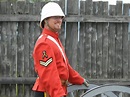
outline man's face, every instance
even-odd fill
[[[53,17],[49,17],[47,20],[48,25],[47,23],[48,29],[49,29],[53,31],[54,32],[58,32],[61,28],[63,17],[61,16],[51,16]]]

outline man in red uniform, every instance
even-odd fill
[[[58,4],[53,2],[49,2],[42,8],[40,25],[43,29],[42,32],[35,45],[33,55],[34,60],[34,64],[35,70],[38,76],[35,83],[33,87],[33,89],[35,93],[35,97],[44,97],[44,94],[46,94],[46,97],[65,97],[67,94],[67,84],[68,82],[74,84],[86,84],[84,85],[88,86],[88,84],[83,77],[80,76],[79,73],[74,70],[70,65],[67,58],[63,47],[59,39],[59,35],[58,31],[61,29],[62,21],[65,16],[62,10]]]

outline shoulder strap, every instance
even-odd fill
[[[67,63],[65,55],[62,49],[56,40],[52,37],[48,35],[47,38],[54,42],[57,46],[62,54],[63,57],[65,61],[65,63]]]

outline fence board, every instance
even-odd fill
[[[108,67],[107,69],[108,65],[107,67],[108,63],[108,27],[109,27],[108,23],[103,23],[102,26],[103,26],[102,33],[102,78],[107,78],[107,73]],[[102,16],[108,16],[108,2],[103,2],[102,6],[103,4],[102,9],[103,7],[102,12]]]
[[[29,49],[30,47],[29,54],[29,76],[35,76],[34,70],[34,66],[33,57],[32,57],[34,45],[35,43],[34,44],[35,40],[35,32],[36,34],[35,29],[35,22],[30,22],[29,31],[29,37],[30,35],[29,40]]]
[[[80,25],[79,38],[77,50],[78,60],[77,58],[78,64],[78,71],[81,75],[81,72],[83,76],[85,77],[85,72],[84,73],[81,71],[85,71],[86,69],[85,62],[85,52],[84,48],[85,38],[85,31],[86,33],[85,28],[85,23],[81,23],[80,21]],[[85,7],[85,2],[86,1],[80,3],[81,8],[80,9],[80,14],[83,13],[85,13],[85,9],[84,11]]]
[[[92,64],[92,57],[91,56],[92,52],[91,48],[93,47],[91,46],[92,40],[92,36],[93,30],[92,23],[85,23],[86,29],[85,28],[86,34],[84,35],[86,35],[85,39],[86,37],[85,42],[85,56],[86,60],[85,58],[86,68],[87,68],[86,71],[85,75],[87,76],[88,74],[88,79],[92,77],[91,75],[92,71],[91,68],[92,70],[91,62]],[[85,9],[86,9],[85,12],[86,15],[92,15],[93,13],[93,4],[92,0],[86,0],[85,6],[86,4]]]
[[[16,74],[17,72],[16,68],[17,56],[17,22],[13,22],[12,24],[11,22],[11,46],[12,44],[11,49],[11,77],[12,77],[16,78]],[[11,86],[9,87],[11,87],[10,91],[11,93],[11,97],[15,97],[16,95],[16,85],[15,84],[11,84]]]
[[[1,69],[2,69],[1,74],[3,76],[7,76],[6,73],[7,59],[7,43],[6,39],[7,41],[6,31],[7,33],[6,28],[7,23],[2,23],[2,32],[1,30],[2,36],[2,44],[1,48],[2,52],[1,53],[2,55],[1,66],[2,64]],[[2,86],[1,89],[1,95],[4,95],[2,96],[6,95],[5,88],[6,90],[6,86],[4,85],[0,85]]]
[[[122,41],[123,45],[122,48],[123,46],[123,57],[122,61],[124,62],[122,62],[123,68],[122,66],[123,70],[123,77],[127,79],[128,77],[128,67],[129,69],[128,60],[129,60],[128,57],[128,40],[129,42],[128,37],[128,24],[127,23],[123,23],[122,26],[123,36],[122,34],[123,43]],[[123,15],[129,16],[129,4],[124,4]]]
[[[77,0],[67,0],[67,12],[68,14],[66,15],[78,15],[79,11],[79,7],[78,9],[79,6],[78,5],[79,1]]]
[[[116,31],[115,27],[115,23],[109,23],[109,29],[108,38],[109,52],[108,53],[109,57],[107,58],[109,58],[108,63],[108,78],[114,78],[115,74],[115,31]],[[110,7],[109,14],[111,16],[115,15],[115,5],[111,5]]]
[[[22,76],[26,77],[29,77],[29,63],[30,65],[29,60],[29,35],[30,37],[29,32],[29,22],[24,22],[23,26],[24,25],[23,35],[24,33],[24,67],[23,65],[24,69],[24,75]],[[24,97],[29,97],[29,92],[28,91],[30,88],[26,85],[24,85]]]
[[[93,76],[101,78],[102,72],[102,67],[101,69],[102,65],[102,23],[96,23],[96,30],[97,28],[96,32],[97,36],[95,38],[97,37],[96,44],[97,45],[98,45],[96,48],[96,75],[93,74]],[[95,14],[93,15],[100,16],[102,15],[102,2],[101,1],[99,2],[95,2],[95,9],[93,13]],[[93,65],[92,67],[94,67]]]
[[[86,66],[84,67],[88,68],[86,70],[86,74],[85,75],[89,77],[87,78],[92,78],[92,73],[94,72],[97,70],[95,68],[95,71],[93,69],[92,71],[92,66],[95,66],[93,67],[94,69],[96,65],[95,57],[97,56],[92,56],[96,54],[95,52],[95,48],[93,51],[92,49],[92,45],[96,46],[95,45],[96,42],[94,41],[95,42],[92,41],[93,35],[94,32],[95,34],[95,28],[93,28],[93,23],[85,23],[86,30],[85,28],[86,31],[85,36],[86,40],[85,38],[85,58],[86,58],[85,60]],[[85,7],[86,11],[85,9],[85,14],[88,15],[92,15],[93,13],[93,8],[94,10],[93,5],[93,4],[92,0],[87,0],[85,3],[86,6]]]
[[[67,46],[66,50],[68,57],[68,58],[70,61],[71,66],[75,69],[77,69],[77,66],[75,65],[79,65],[77,63],[77,51],[78,37],[78,23],[67,23],[67,27],[65,28],[67,28],[66,33],[66,48]],[[78,1],[73,0],[69,0],[67,3],[68,5],[68,9],[69,7],[68,12],[68,16],[70,14],[78,14],[78,6],[75,4],[78,4]],[[70,9],[69,4],[71,4],[74,3],[76,3],[72,5],[74,6],[71,8]]]
[[[25,59],[24,64],[24,75],[25,77],[29,77],[29,63],[30,65],[29,58],[29,35],[30,37],[29,32],[29,22],[24,22],[24,45],[25,43],[24,47],[25,51],[24,49],[24,61]],[[24,85],[24,97],[29,97],[30,93],[30,91],[27,91],[30,89],[29,85]]]
[[[21,23],[18,23],[18,30],[17,43],[18,47],[17,48],[17,77],[23,77],[24,71],[24,66],[23,68],[24,64],[24,50],[23,52],[24,48],[24,36],[23,32],[24,34],[23,29],[24,29],[23,26],[23,22],[19,22]],[[18,96],[21,97],[23,96],[23,85],[21,84],[20,86],[20,83],[17,87],[18,90],[17,93]]]
[[[11,72],[11,77],[14,77],[15,79],[17,71],[16,69],[17,55],[17,22],[11,22],[10,25],[11,37],[11,41],[10,39],[11,43],[11,55],[10,56],[11,60],[10,58],[11,62],[11,71],[10,74]],[[16,13],[14,9],[16,9],[16,3],[12,2],[8,2],[8,8],[7,6],[8,12],[7,13],[11,14],[15,14]],[[11,84],[10,87],[10,97],[16,97],[16,84]]]
[[[18,1],[17,4],[16,9],[17,7],[17,14],[24,14],[26,11],[27,10],[29,9],[26,9],[26,2],[24,1]]]
[[[2,71],[1,69],[1,75],[4,76],[9,76],[7,75],[6,74],[6,68],[8,64],[7,61],[7,39],[8,41],[7,36],[7,22],[3,23],[2,24],[1,37],[2,43],[1,47],[2,53],[1,51],[2,56],[1,65],[2,65],[1,67]],[[0,12],[1,14],[5,14],[6,12],[6,10],[7,2],[2,2],[1,5],[1,11]],[[7,95],[6,92],[7,89],[5,88],[7,88],[6,85],[1,85],[1,94],[0,95],[2,96]]]
[[[86,25],[85,24],[86,28],[86,31],[85,36],[86,34],[85,41],[85,59],[86,57],[85,62],[87,70],[86,71],[86,76],[87,74],[89,78],[87,79],[94,77],[95,74],[96,76],[96,59],[95,61],[96,56],[96,52],[95,45],[96,47],[95,43],[96,45],[96,40],[94,39],[96,34],[96,31],[94,25],[96,24],[92,23],[85,23]],[[85,8],[86,9],[85,12],[86,15],[92,15],[93,14],[93,10],[95,10],[95,7],[93,7],[92,2],[92,0],[87,0],[85,4],[86,5]],[[94,2],[93,4],[95,4]]]
[[[17,48],[17,59],[18,57],[17,62],[17,77],[23,77],[24,75],[24,22],[19,22],[18,25],[18,30],[17,43],[18,47]],[[17,3],[17,7],[16,5],[17,11],[16,9],[17,14],[23,14],[25,9],[25,2],[20,1],[18,2]],[[17,87],[17,96],[22,97],[24,96],[24,92],[23,91],[24,87],[23,86],[25,85],[21,84],[18,84]]]
[[[96,42],[97,36],[96,27],[96,23],[92,23],[92,27],[90,31],[91,31],[91,78],[96,78]]]
[[[128,71],[129,67],[128,62],[129,58],[128,60],[128,40],[129,42],[128,37],[128,23],[123,23],[122,26],[122,32],[123,30],[122,34],[123,32],[122,38],[123,42],[122,43],[123,51],[122,64],[122,70],[123,74],[122,74],[125,79],[128,79]],[[123,15],[129,16],[129,4],[124,4],[123,11]],[[123,96],[125,97],[129,97],[130,95],[124,93]]]
[[[116,42],[115,40],[116,44],[116,69],[115,67],[116,72],[115,77],[118,78],[122,78],[122,24],[118,23],[117,25],[116,23]],[[122,15],[122,3],[120,0],[118,3],[117,1],[116,10],[116,15]]]
[[[7,22],[7,29],[6,27],[7,31],[7,40],[8,38],[7,43],[7,49],[8,47],[7,52],[7,63],[8,61],[6,68],[6,72],[7,76],[11,77],[11,73],[12,69],[11,71],[12,67],[12,49],[11,51],[12,47],[12,43],[11,42],[12,36],[11,29],[10,31],[12,23],[11,22]],[[12,92],[11,87],[11,85],[5,85],[6,89],[6,93],[8,94],[6,94],[8,97],[12,97],[11,90]],[[7,3],[6,9],[7,7],[6,13],[10,14],[11,10],[10,8],[11,4],[12,3],[8,2]],[[13,91],[15,89],[14,87]]]
[[[85,60],[85,52],[84,48],[85,38],[85,23],[81,23],[80,31],[79,38],[80,39],[78,43],[77,53],[78,57],[77,62],[78,60],[78,69],[79,73],[83,75],[85,78],[85,74],[84,73],[86,72],[83,73],[82,71],[86,71]]]
[[[8,48],[7,50],[7,54],[6,58],[7,56],[6,60],[7,64],[6,62],[7,66],[6,64],[6,69],[5,73],[6,71],[6,76],[12,76],[10,75],[11,69],[11,62],[10,58],[12,57],[11,54],[11,49],[10,51],[11,47],[11,37],[10,24],[11,23],[7,22],[6,29],[7,35],[6,33],[7,37],[6,35],[7,39],[7,43],[5,44],[7,44],[6,48]],[[5,94],[9,97],[10,97],[10,92],[9,87],[11,87],[6,85],[5,88],[6,86],[6,93],[8,94]]]
[[[35,39],[35,33],[38,33],[36,32],[35,31],[35,22],[30,22],[29,25],[29,49],[30,47],[29,54],[29,76],[35,76],[34,69],[33,57],[32,57],[34,45],[36,40]],[[29,14],[36,14],[34,13],[35,11],[34,4],[31,4],[30,2],[29,8],[30,8],[29,12],[31,13]]]
[[[0,11],[1,9],[0,14],[6,14],[7,8],[6,4],[8,3],[6,2],[0,2],[0,8],[1,6]]]
[[[67,30],[66,31],[66,45],[65,43],[66,47],[66,52],[69,60],[72,67],[76,69],[77,61],[77,48],[78,34],[78,30],[76,26],[78,26],[76,23],[72,24],[74,23],[70,23],[68,24],[67,22],[67,27],[65,27],[69,29]]]

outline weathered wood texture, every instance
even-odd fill
[[[72,67],[78,71],[81,75],[96,84],[96,83],[101,84],[107,82],[107,83],[116,82],[121,82],[128,85],[130,78],[130,35],[129,37],[130,30],[129,25],[130,19],[129,14],[130,4],[125,4],[121,1],[117,1],[117,5],[108,5],[108,2],[92,2],[92,0],[81,1],[77,0],[68,0],[66,3],[66,0],[60,0],[62,1],[57,1],[60,5],[64,11],[66,15],[65,21],[63,23],[60,37],[63,44],[70,63]],[[42,2],[30,3],[22,1],[15,2],[0,2],[0,83],[1,81],[0,88],[0,97],[33,97],[33,93],[31,89],[33,85],[32,83],[36,77],[33,66],[33,61],[32,54],[34,45],[37,39],[40,34],[42,29],[40,29],[39,25],[40,17],[40,13],[42,6],[47,2]],[[20,79],[25,78],[23,82]],[[27,78],[33,78],[31,79],[25,79]]]

